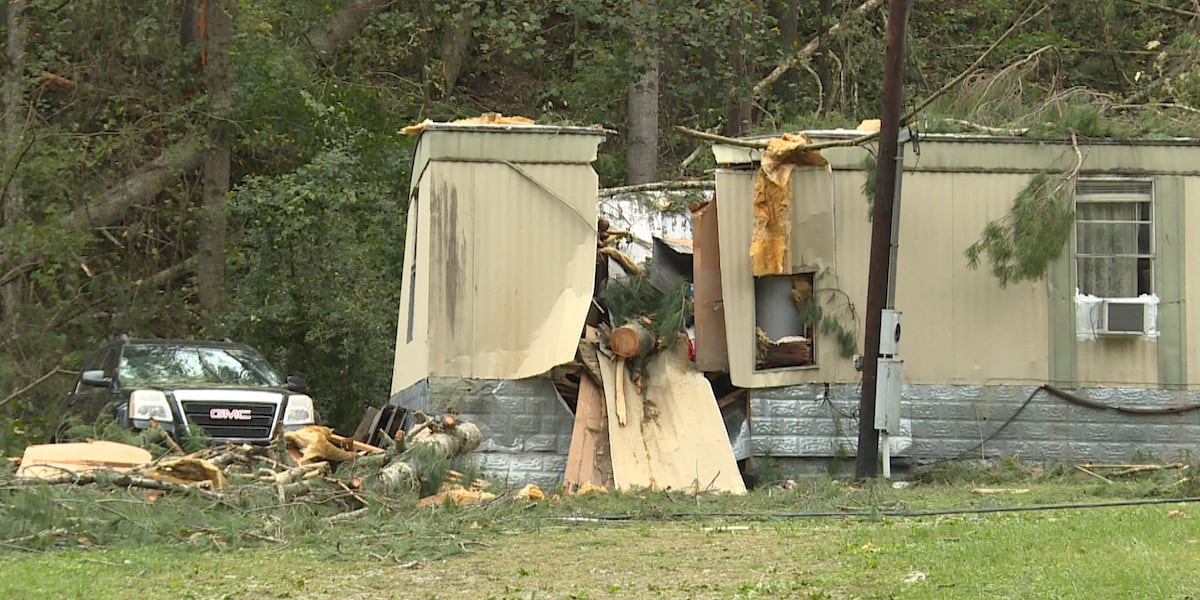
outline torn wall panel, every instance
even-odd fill
[[[745,493],[745,489],[722,417],[708,380],[682,356],[682,344],[673,349],[661,352],[651,358],[646,368],[643,390],[633,383],[626,372],[603,353],[600,358],[607,413],[613,476],[618,490],[644,488]],[[618,406],[618,385],[625,399],[625,423],[621,423]]]
[[[518,379],[537,375],[573,358],[593,292],[597,178],[590,164],[604,132],[594,129],[533,126],[483,127],[437,125],[426,127],[418,146],[414,200],[410,209],[405,263],[392,390],[394,394],[430,376],[488,379]]]
[[[810,368],[756,369],[758,338],[757,330],[756,289],[750,252],[754,228],[754,181],[756,171],[743,169],[719,169],[716,176],[717,202],[720,211],[719,230],[721,285],[731,380],[736,386],[755,388],[792,385],[813,380],[820,374]],[[803,166],[794,168],[790,178],[791,194],[791,229],[789,261],[785,266],[789,274],[806,273],[819,274],[834,265],[834,208],[830,175],[826,167]],[[813,355],[816,364],[837,360],[836,344],[829,340],[817,340]]]

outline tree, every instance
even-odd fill
[[[225,0],[205,0],[205,77],[208,93],[208,121],[207,130],[208,146],[204,163],[203,201],[200,216],[200,233],[197,271],[200,302],[202,311],[209,323],[217,316],[224,297],[225,281],[225,248],[227,221],[226,201],[230,188],[230,158],[229,127],[232,99],[232,63],[229,48],[232,38],[233,21],[230,12],[231,8]]]
[[[3,187],[0,191],[0,224],[9,225],[17,223],[24,217],[25,203],[21,178],[17,175],[25,144],[25,118],[24,103],[26,27],[23,14],[25,5],[24,0],[8,0],[6,4],[5,21],[7,32],[6,56],[7,62],[6,76],[3,83],[3,135],[4,169],[0,174]],[[22,300],[23,277],[18,274],[9,281],[0,285],[0,324],[4,324],[5,334],[16,336]]]
[[[657,176],[659,116],[659,70],[658,45],[656,37],[656,10],[655,0],[635,0],[631,3],[632,29],[634,41],[632,52],[634,56],[632,72],[633,78],[628,90],[628,107],[627,184],[634,185],[655,181]]]

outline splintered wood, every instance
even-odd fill
[[[564,489],[569,493],[575,493],[588,486],[607,488],[613,487],[612,461],[610,456],[608,422],[606,416],[604,391],[589,377],[583,377],[580,382],[576,413],[564,481]]]

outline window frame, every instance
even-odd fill
[[[1148,177],[1124,176],[1101,176],[1097,177],[1080,177],[1076,182],[1073,193],[1073,207],[1075,211],[1073,237],[1073,273],[1078,293],[1106,299],[1115,298],[1136,298],[1143,294],[1154,295],[1157,291],[1158,250],[1157,245],[1157,205],[1155,179]],[[1091,259],[1110,259],[1115,258],[1132,258],[1137,266],[1143,259],[1149,263],[1146,291],[1142,291],[1140,267],[1136,266],[1134,276],[1138,290],[1133,296],[1102,295],[1091,289],[1084,289],[1080,277],[1081,262]],[[1120,253],[1081,252],[1079,231],[1082,225],[1128,224],[1147,227],[1147,252]],[[1133,220],[1125,219],[1080,219],[1080,203],[1087,204],[1121,204],[1146,205],[1149,213],[1144,219],[1140,217],[1142,210],[1138,210],[1139,218]],[[1080,192],[1080,187],[1094,184],[1099,189]],[[1109,191],[1101,188],[1106,184],[1112,187]],[[1135,199],[1140,195],[1145,199]]]

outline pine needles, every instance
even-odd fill
[[[693,309],[687,280],[682,280],[665,293],[655,288],[646,277],[629,276],[622,278],[610,278],[605,284],[599,295],[607,308],[614,326],[649,317],[654,335],[668,348],[672,347],[678,337],[678,333],[684,331]]]
[[[964,251],[970,269],[976,269],[985,255],[992,271],[1002,287],[1022,281],[1036,281],[1045,276],[1051,262],[1061,254],[1074,224],[1074,212],[1067,193],[1066,177],[1061,175],[1051,176],[1044,172],[1036,175],[1014,201],[1009,214],[986,224],[979,239]]]

